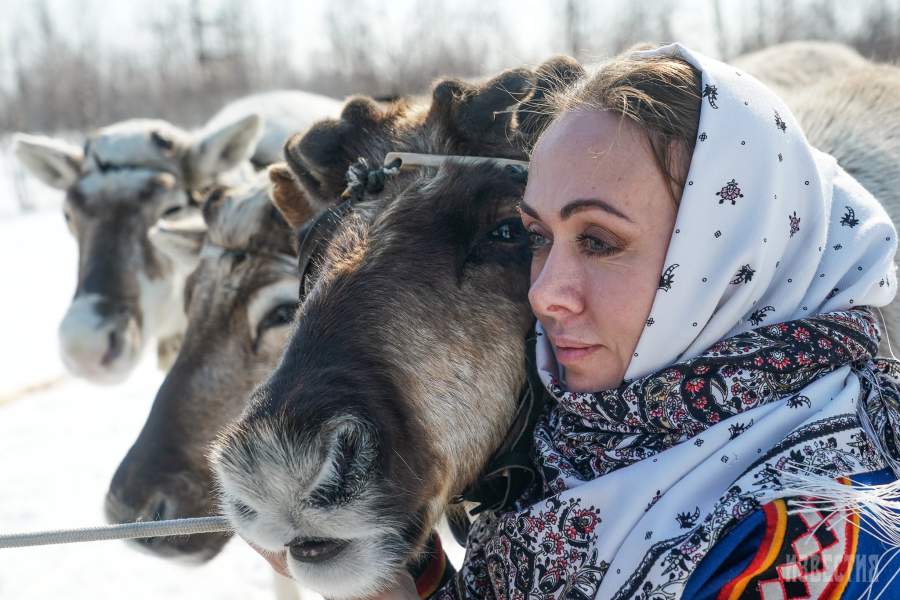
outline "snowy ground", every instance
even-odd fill
[[[58,208],[62,193],[47,189],[32,180],[25,184],[36,194],[37,211],[22,214],[15,199],[9,162],[0,148],[0,393],[0,532],[103,525],[102,501],[114,469],[139,432],[162,376],[148,360],[126,384],[114,387],[99,387],[69,378],[47,389],[22,396],[20,392],[27,386],[56,379],[64,373],[56,349],[56,328],[74,289],[76,249]],[[77,599],[267,599],[273,599],[271,569],[243,543],[232,541],[221,554],[203,567],[184,566],[137,552],[120,541],[0,551],[0,599],[28,600]]]

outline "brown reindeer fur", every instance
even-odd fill
[[[366,190],[333,231],[327,231],[321,251],[310,257],[316,276],[300,308],[293,339],[280,366],[256,392],[245,415],[223,435],[213,455],[226,510],[244,537],[273,550],[287,544],[299,551],[316,540],[340,540],[348,546],[322,567],[291,560],[292,573],[306,585],[334,598],[370,594],[417,554],[449,499],[471,484],[508,429],[525,375],[524,339],[533,321],[526,297],[530,257],[515,209],[525,181],[520,171],[490,165],[464,166],[450,163],[439,169],[405,170]],[[525,159],[529,133],[517,129],[516,104],[529,97],[535,84],[535,73],[514,69],[478,87],[455,79],[436,85],[430,106],[400,102],[385,108],[366,98],[350,99],[338,120],[322,122],[287,142],[286,159],[303,194],[317,207],[335,206],[345,195],[347,169],[362,156],[376,170],[389,150]],[[467,432],[465,436],[434,436],[435,431]],[[534,127],[542,116],[529,116]],[[544,67],[545,76],[560,69]]]

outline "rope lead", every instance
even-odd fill
[[[66,530],[58,530],[0,535],[0,549],[111,540],[116,540],[229,532],[233,531],[227,519],[220,516],[138,522],[96,527]]]

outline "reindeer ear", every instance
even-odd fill
[[[313,210],[308,201],[307,197],[285,163],[277,163],[269,166],[268,173],[272,186],[270,196],[272,203],[288,224],[295,229],[299,229],[312,216]]]
[[[513,115],[512,108],[530,95],[533,89],[534,82],[532,73],[525,69],[512,69],[504,72],[484,84],[477,86],[455,79],[442,81],[435,86],[429,119],[437,119],[447,124],[451,132],[460,138],[458,141],[468,144],[481,145],[502,143],[508,147]]]
[[[191,213],[174,220],[161,219],[148,232],[149,239],[155,248],[173,260],[180,269],[187,272],[194,270],[199,262],[199,256],[207,229],[199,208],[190,208]]]
[[[535,72],[536,81],[533,95],[517,107],[516,113],[519,130],[529,146],[533,146],[537,137],[547,125],[551,118],[547,104],[550,96],[572,86],[587,74],[585,70],[574,58],[561,55],[551,58],[539,66]]]
[[[82,151],[76,147],[63,141],[43,136],[37,136],[19,133],[13,137],[13,148],[15,156],[31,173],[46,184],[59,189],[67,189],[76,182],[79,176],[83,158]]]
[[[263,122],[259,115],[252,114],[222,126],[208,128],[201,132],[191,145],[188,156],[193,185],[199,185],[214,179],[217,174],[233,169],[251,157],[262,134]]]
[[[284,154],[290,169],[312,207],[317,209],[333,205],[345,188],[347,169],[361,156],[368,156],[372,150],[371,140],[390,136],[385,127],[387,112],[369,97],[351,98],[345,105],[339,119],[328,119],[318,122],[304,133],[294,135],[285,145]],[[381,161],[383,157],[368,157]]]

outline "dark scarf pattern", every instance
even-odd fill
[[[832,477],[885,467],[885,456],[897,458],[900,411],[900,365],[894,360],[872,360],[880,337],[870,310],[860,308],[762,327],[719,342],[700,356],[599,394],[566,393],[555,380],[547,387],[554,399],[534,431],[536,462],[545,477],[544,489],[521,499],[518,512],[482,514],[471,529],[465,562],[457,578],[437,594],[436,598],[594,598],[610,567],[591,543],[608,512],[579,496],[577,481],[591,481],[683,443],[702,446],[701,433],[723,421],[770,403],[782,402],[789,410],[809,406],[810,399],[799,393],[816,380],[848,365],[860,377],[860,404],[877,438],[866,434],[856,413],[831,415],[807,423],[770,448],[759,448],[759,458],[731,485],[703,518],[699,509],[674,515],[684,533],[652,543],[636,571],[630,574],[614,597],[653,600],[676,598],[696,566],[718,539],[760,506],[761,499],[778,493],[783,471],[811,469]],[[735,421],[728,429],[733,440],[755,425],[750,419]],[[649,511],[662,494],[643,502]],[[638,502],[623,489],[622,502]]]
[[[879,337],[871,314],[864,310],[852,310],[758,328],[717,343],[702,355],[612,390],[596,394],[579,394],[565,391],[554,381],[550,390],[558,403],[545,422],[539,424],[535,434],[538,453],[551,461],[542,465],[548,493],[566,488],[559,475],[565,474],[587,481],[651,456],[697,435],[715,424],[756,407],[787,397],[789,402],[804,402],[795,395],[812,381],[842,365],[872,358],[877,350]]]

